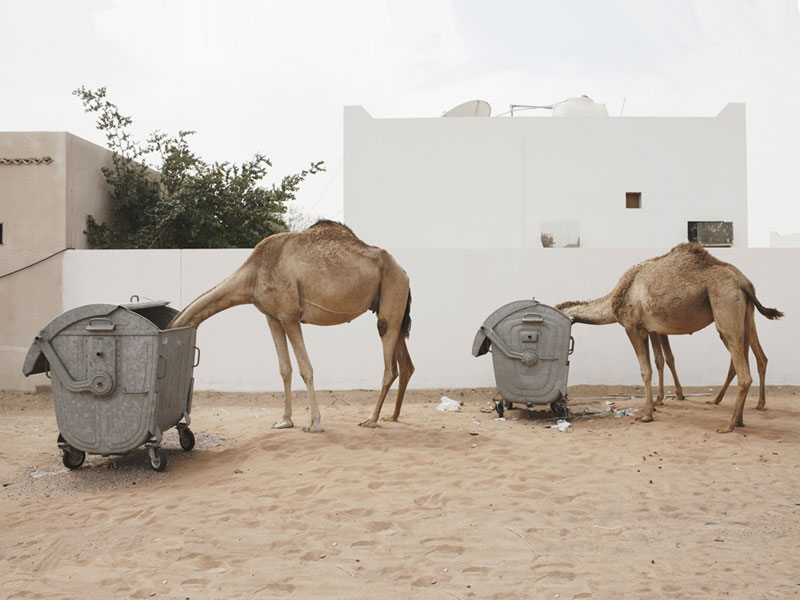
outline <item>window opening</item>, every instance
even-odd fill
[[[626,192],[626,208],[641,208],[641,192]]]

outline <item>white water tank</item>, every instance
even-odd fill
[[[569,98],[553,105],[552,117],[609,117],[605,104],[595,103],[590,97],[584,96]]]

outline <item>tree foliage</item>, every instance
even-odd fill
[[[105,134],[108,147],[113,153],[112,165],[102,171],[112,191],[111,220],[107,223],[100,223],[88,215],[86,232],[91,248],[201,248],[252,247],[268,235],[289,230],[285,218],[287,201],[294,200],[300,184],[307,176],[324,170],[323,162],[312,163],[307,170],[283,177],[280,184],[267,187],[260,184],[272,164],[267,157],[256,153],[251,160],[238,164],[223,162],[206,163],[191,150],[188,140],[193,131],[180,131],[175,137],[156,130],[142,143],[136,141],[131,134],[132,119],[120,113],[118,107],[107,99],[105,87],[89,90],[82,86],[72,92],[82,101],[85,112],[97,114],[96,127]]]

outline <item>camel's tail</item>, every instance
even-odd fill
[[[173,318],[168,327],[172,328],[186,326],[199,326],[203,321],[220,312],[234,306],[253,302],[253,285],[250,279],[249,270],[246,263],[230,276],[213,288],[198,297]]]
[[[776,308],[768,308],[763,306],[756,297],[755,289],[752,283],[748,281],[746,285],[742,285],[742,289],[758,310],[762,315],[771,320],[779,319],[785,315],[782,312]]]
[[[408,297],[404,315],[401,326],[401,333],[405,339],[408,339],[410,335],[411,323],[411,318],[410,314],[411,308],[411,301],[412,301],[410,289],[409,290]]]

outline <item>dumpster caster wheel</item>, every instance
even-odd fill
[[[151,468],[158,472],[164,471],[167,463],[167,459],[165,451],[159,447],[151,447],[147,449],[150,459]]]
[[[569,417],[569,410],[567,407],[566,402],[562,400],[563,401],[556,401],[551,403],[550,407],[555,416],[560,417]]]
[[[497,400],[494,401],[495,407],[495,409],[498,415],[498,418],[503,418],[504,414],[504,405],[503,401]]]
[[[76,469],[82,466],[85,460],[85,452],[76,450],[68,451],[70,450],[62,450],[62,461],[65,466],[70,469]]]
[[[195,445],[195,437],[192,431],[188,428],[183,428],[179,430],[179,440],[181,448],[185,451],[189,451],[193,449]]]

